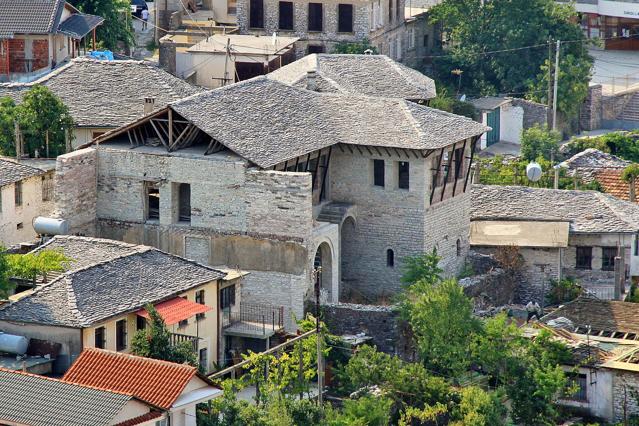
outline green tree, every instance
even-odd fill
[[[414,284],[420,281],[430,284],[434,284],[440,281],[443,270],[438,266],[440,259],[435,248],[430,253],[426,253],[414,256],[408,256],[402,259],[402,272],[401,282],[405,284]]]
[[[333,49],[331,53],[338,54],[364,54],[367,50],[371,50],[372,54],[377,54],[377,49],[375,46],[371,45],[368,39],[364,39],[363,41],[355,43],[349,42],[341,42],[336,44]]]
[[[364,396],[360,398],[352,400],[345,400],[343,408],[340,412],[334,412],[336,415],[328,417],[326,424],[329,426],[386,426],[390,423],[391,414],[390,410],[393,403],[390,399],[383,397]]]
[[[25,142],[25,152],[34,157],[35,150],[39,150],[41,156],[54,157],[66,152],[67,138],[71,137],[74,124],[68,109],[58,97],[45,86],[36,85],[26,92],[21,103],[16,109],[16,114]]]
[[[0,245],[0,300],[7,298],[13,289],[14,285],[10,279],[12,275],[10,266],[6,252],[6,248]]]
[[[171,337],[164,321],[152,304],[146,304],[145,309],[149,315],[149,321],[145,329],[137,331],[134,336],[132,342],[131,352],[135,355],[178,363],[185,363],[193,366],[198,367],[199,363],[195,352],[189,342],[183,342],[173,345],[171,343]]]
[[[557,154],[561,136],[558,132],[550,130],[547,126],[534,125],[534,126],[522,131],[521,138],[521,156],[528,161],[535,161],[541,158],[547,160],[551,160],[551,153]]]
[[[430,101],[429,106],[433,108],[441,110],[470,118],[474,120],[478,118],[478,112],[474,105],[468,102],[461,101],[448,95],[445,88],[439,88],[437,96]]]
[[[495,95],[501,93],[524,94],[543,102],[547,86],[540,92],[536,92],[544,83],[544,65],[549,58],[548,40],[570,40],[561,49],[562,70],[559,82],[559,110],[569,116],[586,96],[582,88],[587,87],[592,60],[584,46],[587,41],[579,25],[576,13],[572,5],[561,5],[552,0],[446,0],[431,9],[431,22],[439,23],[447,37],[445,55],[434,59],[437,75],[445,84],[452,87],[461,86],[462,90],[474,95]],[[464,73],[460,77],[450,72],[457,69]]]
[[[454,420],[449,424],[452,426],[495,426],[505,424],[505,420],[507,412],[506,408],[501,400],[502,396],[501,393],[489,392],[475,386],[470,386],[461,389],[460,393],[461,399],[458,405],[452,411],[452,416]]]
[[[42,277],[46,283],[48,273],[53,272],[61,272],[66,269],[71,259],[65,256],[61,250],[41,250],[34,253],[28,253],[23,255],[17,254],[7,255],[7,261],[11,276],[22,279],[31,281],[35,284],[36,278]]]
[[[103,17],[105,19],[104,23],[97,28],[96,35],[100,47],[115,51],[119,51],[133,45],[134,41],[132,22],[130,16],[130,0],[70,0],[71,4],[83,12]]]
[[[14,141],[15,137],[15,122],[16,106],[14,101],[8,97],[0,98],[0,155],[7,156],[15,156],[15,145]]]

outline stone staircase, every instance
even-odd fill
[[[635,121],[639,122],[639,92],[633,95],[627,104],[626,104],[621,113],[618,117],[619,120],[630,121]]]
[[[317,221],[324,222],[340,224],[349,211],[354,205],[348,203],[334,202],[330,202],[323,206],[317,218]]]

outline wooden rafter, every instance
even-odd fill
[[[471,154],[464,185],[464,192],[466,192],[468,182],[473,161],[476,148],[477,140],[478,142],[479,137],[475,137],[471,145]]]
[[[459,166],[455,163],[454,179],[455,179],[452,196],[454,197],[456,193],[457,181],[458,183],[459,177],[457,173],[458,170],[461,170],[461,166]],[[463,160],[466,147],[467,143],[467,139],[465,139],[464,142],[462,149],[462,155],[460,159],[461,162],[462,160],[462,166],[463,164]]]
[[[156,125],[153,120],[154,119],[150,120],[150,123],[164,147],[168,149],[168,145],[165,140],[163,135],[160,131],[159,129],[160,125],[159,126],[159,122],[157,126]]]

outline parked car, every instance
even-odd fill
[[[146,0],[131,0],[131,11],[133,15],[139,18],[141,18],[142,10],[148,10],[148,7],[145,1]]]

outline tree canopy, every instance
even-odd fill
[[[569,42],[561,46],[558,110],[568,115],[574,114],[586,95],[592,60],[585,47],[586,40],[577,22],[576,12],[572,6],[559,4],[552,0],[445,0],[431,10],[431,21],[441,24],[443,32],[446,36],[444,55],[435,58],[435,66],[438,77],[452,87],[460,86],[463,92],[473,96],[502,94],[525,95],[529,98],[546,103],[548,66],[554,62],[554,52],[549,53],[548,40],[561,40]],[[451,72],[455,70],[461,70],[461,74]]]
[[[134,40],[132,24],[129,18],[130,12],[130,0],[69,0],[70,3],[84,13],[100,16],[105,19],[104,23],[97,28],[96,33],[96,37],[100,47],[114,51],[118,51],[132,45]]]

